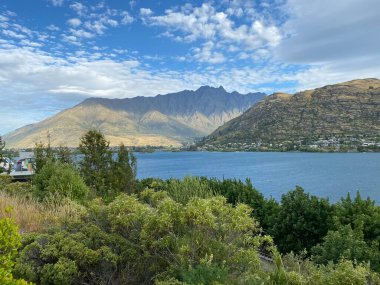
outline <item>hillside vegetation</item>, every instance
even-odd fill
[[[283,145],[298,143],[312,145],[320,140],[329,139],[336,139],[347,138],[351,144],[351,139],[369,138],[371,142],[380,137],[380,79],[364,79],[351,81],[297,93],[293,95],[280,93],[273,94],[253,106],[241,115],[220,127],[204,140],[201,145],[226,145],[230,143],[247,144],[270,144],[275,145],[279,148]]]

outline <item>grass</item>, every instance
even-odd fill
[[[83,215],[84,211],[83,207],[70,201],[66,201],[59,204],[55,204],[47,202],[41,203],[33,199],[34,198],[22,197],[8,194],[3,191],[0,191],[0,219],[8,215],[5,210],[7,207],[11,207],[11,215],[15,222],[19,227],[21,232],[39,232],[45,229],[57,226],[61,226],[68,222],[79,218]]]

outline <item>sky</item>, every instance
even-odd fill
[[[124,98],[139,96],[151,96],[189,89],[194,90],[203,85],[222,86],[228,91],[249,92],[294,92],[359,78],[380,78],[380,0],[235,0],[203,1],[101,0],[0,0],[0,136],[26,124],[35,123],[67,108],[72,107],[88,97]]]

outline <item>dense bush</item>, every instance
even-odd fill
[[[367,244],[364,239],[362,228],[359,227],[353,230],[350,225],[340,227],[337,231],[329,231],[327,235],[324,238],[322,243],[312,248],[312,257],[315,262],[321,264],[327,264],[331,262],[337,263],[340,259],[344,258],[348,260],[360,262],[369,262],[372,269],[380,273],[380,254],[378,241],[371,244]]]
[[[218,195],[226,197],[228,203],[235,205],[242,203],[249,205],[252,209],[252,215],[266,228],[267,223],[271,225],[274,223],[271,221],[272,213],[276,213],[276,209],[278,208],[278,203],[272,199],[266,200],[262,194],[255,189],[248,178],[245,183],[239,180],[233,179],[227,179],[219,180],[214,178],[210,179],[203,177],[186,177],[182,180],[176,179],[171,179],[165,180],[153,178],[144,179],[140,181],[138,187],[141,191],[147,188],[153,189],[156,191],[166,191],[169,195],[171,197],[178,202],[185,204],[193,197],[206,198]]]
[[[55,231],[45,234],[26,236],[16,268],[17,275],[37,283],[48,284],[150,284],[156,279],[175,278],[181,281],[200,280],[207,280],[206,284],[215,281],[230,283],[238,276],[252,274],[261,272],[258,251],[260,246],[271,246],[271,238],[259,235],[257,223],[249,216],[251,211],[246,205],[230,206],[222,196],[208,199],[193,198],[186,206],[179,204],[163,193],[147,190],[142,193],[140,198],[123,194],[106,206],[94,202],[90,208],[88,217],[81,224],[68,227],[65,231]]]
[[[297,187],[296,189],[283,195],[281,201],[281,206],[275,219],[275,223],[271,231],[278,247],[281,252],[286,253],[291,251],[300,252],[305,249],[309,250],[313,246],[322,240],[331,226],[332,213],[332,209],[329,203],[326,199],[316,197],[306,193],[304,191],[301,187]]]
[[[33,191],[30,183],[28,182],[16,182],[12,181],[12,177],[8,175],[1,175],[0,178],[0,191],[9,195],[21,197],[29,197],[31,196]]]
[[[358,192],[353,200],[348,193],[347,198],[342,198],[340,202],[334,205],[334,214],[335,224],[333,229],[337,230],[341,225],[351,225],[352,228],[361,227],[364,235],[364,239],[368,242],[376,241],[380,243],[380,207],[374,204],[376,202],[368,198],[363,200]]]
[[[214,192],[209,185],[208,181],[202,178],[188,176],[190,177],[186,177],[182,180],[172,178],[165,181],[158,179],[146,179],[141,182],[148,188],[153,189],[156,191],[166,191],[171,198],[177,202],[184,204],[187,204],[191,199],[195,197],[202,198],[209,198],[215,196]]]
[[[358,232],[359,226],[353,230],[349,227],[333,229],[350,215],[341,209],[341,203],[327,207],[326,201],[306,194],[299,188],[285,195],[280,204],[270,199],[261,198],[250,184],[232,180],[226,182],[189,177],[183,180],[170,180],[148,179],[139,182],[137,189],[150,188],[133,195],[122,194],[106,205],[100,198],[89,202],[86,213],[81,219],[50,230],[44,233],[24,234],[23,243],[13,275],[40,284],[237,284],[345,284],[349,279],[352,284],[379,284],[378,276],[371,271],[369,266],[376,270],[379,257],[375,238],[371,244],[365,241],[363,232]],[[311,220],[318,213],[329,213],[330,217],[318,222],[336,220],[326,237],[320,239],[320,244],[312,249],[312,260],[297,259],[290,263],[286,256],[283,261],[276,252],[271,237],[261,235],[260,224],[253,217],[260,212],[238,202],[244,199],[259,208],[264,219],[268,214],[272,222],[292,223],[296,219],[307,233],[299,234],[299,240],[305,244],[316,226]],[[262,262],[259,253],[274,254],[274,263]],[[292,242],[298,247],[298,236],[293,236]],[[239,190],[247,193],[238,196]],[[262,201],[263,205],[258,205],[257,200]],[[223,193],[226,197],[216,196]],[[356,204],[362,204],[358,198]]]
[[[0,284],[7,285],[25,285],[29,283],[21,279],[18,280],[13,278],[12,271],[14,264],[14,259],[16,256],[18,247],[21,245],[21,237],[16,226],[13,221],[10,217],[5,217],[0,219]],[[11,210],[8,208],[6,211],[8,214]]]
[[[380,279],[378,275],[372,272],[366,264],[358,264],[354,262],[342,259],[336,264],[330,263],[329,264],[320,266],[316,265],[309,260],[303,260],[296,258],[298,257],[291,256],[289,261],[289,257],[285,257],[285,266],[283,265],[283,261],[278,257],[275,261],[275,266],[273,270],[268,273],[269,276],[264,284],[278,285],[282,284],[301,285],[305,284],[316,285],[345,285],[349,284],[356,285],[376,285],[380,284]]]
[[[75,171],[71,165],[57,161],[56,162],[48,161],[33,178],[34,189],[34,193],[37,198],[41,200],[53,198],[55,199],[70,198],[79,201],[83,201],[86,197],[89,191],[79,174]]]

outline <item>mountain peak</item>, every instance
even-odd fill
[[[205,92],[203,91],[215,90],[219,91],[226,92],[226,91],[223,86],[215,87],[207,85],[205,85],[200,87],[195,91],[197,92],[201,91]]]
[[[6,136],[8,146],[19,147],[28,147],[33,146],[35,142],[43,141],[47,129],[51,130],[51,136],[54,141],[54,145],[63,145],[76,146],[79,142],[79,138],[89,129],[95,128],[102,130],[113,146],[122,142],[127,145],[179,145],[183,142],[188,142],[197,137],[205,136],[230,119],[241,114],[265,96],[261,93],[251,93],[246,96],[236,92],[230,93],[226,92],[222,86],[218,87],[203,86],[195,91],[188,90],[151,97],[139,97],[119,99],[89,98],[78,105],[32,126],[27,128],[22,128]]]

